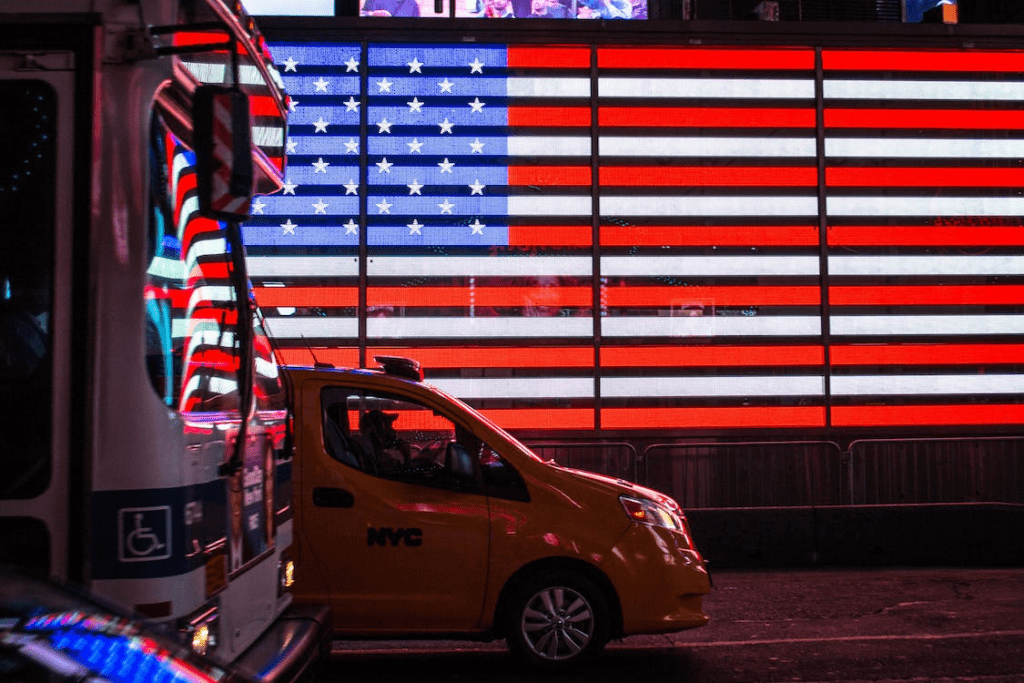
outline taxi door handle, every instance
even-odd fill
[[[344,489],[325,487],[315,487],[313,490],[313,504],[318,507],[349,508],[353,506],[354,502],[354,498],[352,494]]]

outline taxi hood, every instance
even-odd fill
[[[667,495],[650,488],[633,483],[623,479],[562,466],[552,461],[544,463],[554,469],[563,473],[572,479],[586,483],[598,489],[602,489],[615,496],[626,495],[649,499],[670,507],[674,507],[672,499]]]

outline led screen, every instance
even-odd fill
[[[430,379],[513,429],[607,431],[855,428],[869,426],[1010,425],[1024,417],[1019,387],[1024,271],[1020,160],[1024,57],[1020,53],[823,49],[821,77],[815,73],[815,49],[584,45],[280,43],[272,49],[296,106],[289,123],[289,182],[282,195],[262,198],[245,232],[258,297],[289,362],[327,361],[354,366],[380,352],[418,358]]]

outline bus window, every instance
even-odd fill
[[[0,100],[6,104],[0,110],[0,174],[0,262],[0,450],[3,454],[4,474],[0,498],[32,498],[42,493],[49,483],[51,439],[51,313],[53,301],[56,170],[56,93],[49,84],[33,80],[0,81]]]
[[[195,155],[170,129],[161,115],[155,113],[151,129],[151,151],[149,241],[149,261],[145,296],[147,316],[146,347],[147,368],[154,390],[166,405],[184,412],[215,412],[238,411],[240,403],[237,376],[240,355],[235,336],[238,314],[235,291],[230,282],[230,249],[219,222],[199,216],[195,188]]]

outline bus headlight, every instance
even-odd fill
[[[295,563],[290,557],[287,552],[283,552],[279,562],[279,576],[278,595],[282,594],[292,587],[295,577]]]
[[[206,655],[213,652],[217,648],[219,637],[219,617],[217,605],[203,607],[203,609],[184,619],[179,626],[179,630],[190,645],[192,650],[201,655]]]

